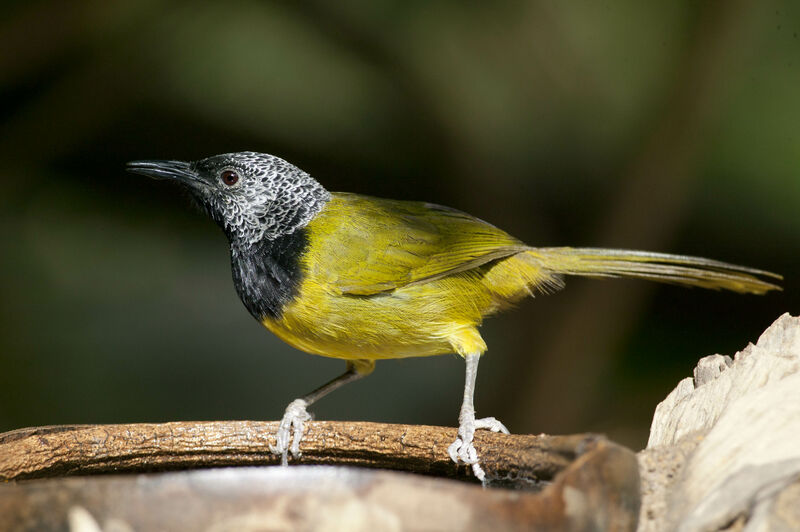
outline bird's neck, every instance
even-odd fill
[[[283,309],[297,295],[302,278],[301,258],[308,245],[308,232],[307,225],[325,206],[332,195],[306,173],[290,187],[278,187],[281,192],[262,213],[248,213],[240,218],[236,225],[224,220],[220,224],[230,240],[233,280],[238,293],[249,312],[260,322],[267,317],[275,319],[281,315]]]
[[[304,226],[290,233],[271,239],[264,238],[254,244],[242,245],[231,242],[231,259],[234,284],[241,299],[248,311],[260,322],[266,317],[277,319],[281,315],[283,308],[296,297],[303,275],[301,267],[301,258],[308,245],[308,231]]]

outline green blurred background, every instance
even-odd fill
[[[195,159],[226,151],[255,150],[280,155],[311,173],[330,189],[441,203],[470,212],[532,244],[621,247],[701,255],[776,271],[785,274],[785,293],[757,297],[660,286],[642,282],[569,279],[565,292],[525,302],[514,312],[489,320],[481,330],[490,348],[480,368],[476,402],[479,415],[497,415],[516,433],[600,431],[636,448],[644,445],[653,409],[702,356],[739,351],[784,311],[798,313],[800,219],[800,4],[791,0],[557,2],[351,1],[124,2],[44,0],[6,4],[0,27],[0,239],[0,431],[31,425],[213,419],[278,419],[288,402],[341,372],[344,363],[294,352],[250,318],[233,290],[224,235],[175,187],[124,172],[125,161],[148,158]],[[464,364],[454,356],[381,362],[372,377],[335,393],[313,408],[318,418],[456,425]]]

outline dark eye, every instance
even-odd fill
[[[221,173],[221,179],[224,184],[228,186],[232,186],[236,184],[239,179],[239,175],[234,171],[230,170],[226,170]]]

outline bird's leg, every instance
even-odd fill
[[[477,374],[477,370],[480,354],[469,354],[465,356],[466,372],[464,395],[459,417],[458,438],[448,447],[448,453],[452,460],[457,463],[461,460],[464,464],[471,465],[475,477],[484,482],[485,474],[479,463],[477,452],[473,444],[474,432],[478,429],[486,429],[497,432],[509,433],[508,429],[499,421],[493,417],[489,417],[476,420],[473,400]]]
[[[372,372],[374,368],[374,361],[363,360],[347,361],[347,370],[341,375],[306,395],[293,401],[287,406],[276,435],[276,446],[270,445],[271,453],[282,455],[282,465],[288,465],[288,452],[290,451],[294,458],[301,456],[299,445],[304,433],[304,424],[311,419],[311,415],[307,412],[307,407],[326,395],[348,383],[358,380]]]

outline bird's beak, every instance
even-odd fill
[[[190,186],[195,187],[202,184],[207,184],[204,180],[200,178],[196,172],[192,170],[189,163],[181,161],[161,160],[148,160],[146,161],[133,161],[127,163],[126,168],[128,171],[157,179],[166,179],[175,180]]]

